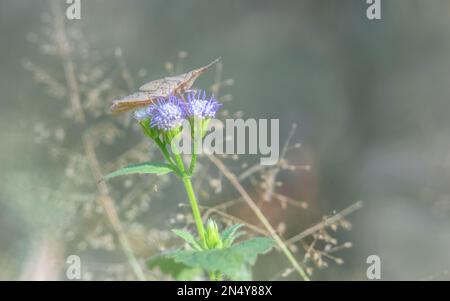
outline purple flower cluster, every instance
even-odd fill
[[[187,96],[187,100],[184,111],[187,118],[191,117],[195,117],[203,119],[208,118],[214,118],[221,105],[214,97],[213,95],[208,99],[205,91],[200,91],[197,93],[189,93]]]
[[[187,119],[192,117],[201,119],[214,118],[221,105],[214,97],[213,95],[208,99],[205,91],[200,91],[198,92],[192,92],[187,94],[187,100],[182,99],[175,96],[170,96],[167,98],[159,98],[156,103],[146,108],[136,111],[134,114],[135,120],[142,121],[150,118],[150,125],[164,131],[168,131],[182,124],[183,119]]]
[[[180,100],[174,96],[170,96],[168,100],[160,99],[157,102],[157,103],[148,107],[148,113],[151,118],[150,125],[159,129],[168,131],[180,125],[183,119],[183,111],[180,104]]]

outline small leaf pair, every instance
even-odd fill
[[[251,278],[247,267],[254,265],[257,255],[267,253],[273,247],[274,243],[272,239],[264,237],[256,237],[251,239],[238,243],[227,248],[207,250],[176,250],[160,254],[149,259],[147,263],[150,269],[158,267],[164,272],[164,268],[168,266],[177,266],[178,272],[183,265],[185,269],[194,268],[200,268],[210,272],[220,271],[226,275],[232,280],[247,280]]]
[[[224,248],[227,248],[231,246],[235,240],[236,239],[246,233],[242,231],[240,232],[236,232],[244,225],[240,224],[235,224],[222,231],[221,236],[224,246]]]
[[[236,232],[244,225],[240,224],[236,224],[231,226],[219,233],[218,227],[216,223],[211,219],[209,219],[206,226],[205,239],[205,244],[207,244],[202,246],[200,241],[194,238],[194,236],[187,231],[175,229],[171,231],[187,242],[190,247],[195,250],[206,250],[227,248],[231,246],[236,239],[244,234],[246,232]]]
[[[185,230],[173,229],[172,232],[173,232],[178,236],[187,242],[189,246],[195,250],[201,251],[203,249],[200,244],[194,237],[192,234]]]

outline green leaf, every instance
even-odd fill
[[[172,276],[176,280],[193,280],[198,277],[202,274],[202,270],[199,268],[193,268],[186,265],[182,263],[177,262],[172,258],[170,256],[180,251],[169,251],[161,253],[152,257],[147,261],[147,265],[150,269],[159,268],[163,273]]]
[[[244,225],[241,224],[236,224],[227,228],[221,232],[221,237],[225,247],[227,247],[231,246],[235,239],[241,235],[243,234],[243,233],[236,235],[236,231]]]
[[[197,250],[202,250],[201,246],[199,244],[192,234],[191,234],[187,231],[183,230],[173,229],[172,232],[176,234],[176,235],[180,237],[184,240],[193,248]]]
[[[237,230],[243,226],[243,224],[236,224],[227,228],[221,232],[221,236],[223,240],[225,240],[230,236],[234,234]]]
[[[132,174],[153,174],[162,175],[174,171],[170,164],[164,163],[158,163],[146,162],[144,163],[134,164],[110,173],[103,178],[107,180],[117,176]]]
[[[244,231],[239,231],[228,237],[226,241],[224,241],[224,245],[225,247],[229,247],[233,244],[236,239],[244,235],[245,235],[246,232]]]
[[[175,262],[182,263],[191,267],[199,267],[210,272],[218,271],[222,272],[231,278],[239,278],[239,274],[242,274],[242,269],[244,265],[248,265],[252,266],[255,262],[258,255],[266,253],[273,247],[274,243],[273,239],[262,237],[252,238],[232,246],[228,248],[197,251],[180,251],[167,255],[175,260]]]
[[[250,267],[246,264],[244,265],[243,265],[239,271],[238,271],[233,275],[229,276],[229,279],[233,281],[251,281],[252,279],[252,272]]]

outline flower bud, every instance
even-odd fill
[[[205,232],[206,245],[208,249],[220,249],[223,247],[223,243],[220,235],[218,227],[216,223],[216,222],[211,219],[209,219],[206,226],[206,234]]]

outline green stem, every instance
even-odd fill
[[[197,160],[197,156],[198,144],[196,139],[194,139],[193,150],[193,152],[190,164],[189,171],[189,175],[193,175],[193,173],[195,169]]]
[[[156,138],[155,141],[161,150],[165,158],[170,164],[175,165],[172,158],[171,158],[170,154],[167,149],[164,143],[163,144],[159,138]]]
[[[211,272],[209,273],[210,281],[216,281],[216,277],[215,272]]]
[[[186,171],[182,160],[180,154],[174,153],[173,156],[182,176],[182,178],[188,197],[199,236],[202,243],[203,248],[205,249],[207,248],[205,236],[205,231],[201,215],[196,197],[194,191],[190,176]],[[210,281],[220,280],[221,276],[217,278],[215,272],[210,272]],[[193,160],[193,156],[191,160]],[[191,166],[192,168],[192,161]],[[195,162],[194,167],[195,169]]]
[[[219,271],[215,271],[217,272],[211,272],[209,273],[210,281],[221,281],[222,279],[222,273]]]
[[[191,180],[188,174],[186,173],[184,165],[182,160],[180,154],[174,153],[174,157],[178,167],[181,173],[183,182],[187,193],[188,197],[192,210],[198,233],[204,247],[206,248],[205,233],[204,227],[197,201]]]
[[[178,168],[180,172],[180,174],[182,178],[190,176],[186,173],[183,161],[180,154],[174,153],[172,150],[173,155],[176,165]]]
[[[190,163],[189,174],[192,175],[195,169],[196,164],[198,155],[198,149],[199,145],[202,141],[203,130],[204,124],[208,124],[202,119],[199,119],[195,118],[191,124],[192,129],[191,134],[191,136],[193,140],[192,144],[193,146],[193,151],[191,161]]]
[[[222,273],[219,271],[217,271],[216,278],[217,281],[221,281],[222,279]]]
[[[204,227],[199,209],[197,201],[190,178],[186,176],[186,177],[183,178],[183,182],[189,199],[197,229],[200,238],[202,242],[204,248],[206,248],[205,233]]]

